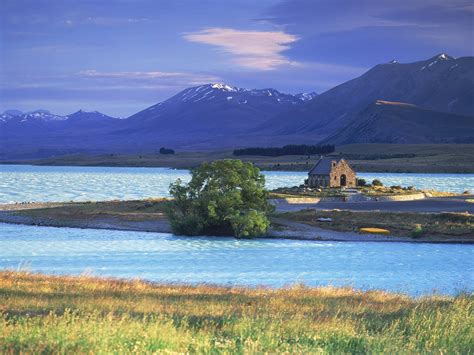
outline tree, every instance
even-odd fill
[[[173,149],[169,149],[164,147],[161,147],[159,151],[160,154],[175,154],[175,151]]]
[[[184,184],[179,179],[174,183],[170,185],[170,193],[173,198],[167,211],[173,232],[177,234],[188,235],[233,235],[239,237],[251,237],[265,234],[269,226],[267,215],[273,208],[268,202],[265,187],[265,178],[253,164],[243,162],[239,160],[222,160],[211,163],[205,163],[191,171],[192,178],[188,184]]]
[[[380,180],[376,179],[375,178],[372,182],[372,186],[383,186],[383,184]]]
[[[367,183],[365,179],[361,178],[356,178],[356,185],[360,187],[363,187],[367,185]]]

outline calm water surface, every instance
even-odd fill
[[[112,167],[55,167],[12,165],[0,165],[0,203],[31,201],[43,202],[48,201],[72,201],[127,199],[135,199],[168,196],[168,185],[179,177],[184,181],[189,181],[189,172],[185,170],[175,170],[163,168],[134,168]],[[457,192],[462,192],[466,190],[474,191],[474,174],[413,174],[391,173],[359,173],[358,176],[370,181],[377,177],[386,185],[398,185]],[[271,189],[279,187],[301,185],[308,174],[304,172],[265,172],[267,188]]]
[[[91,273],[98,276],[110,276],[124,278],[138,277],[155,281],[198,283],[281,286],[299,283],[310,285],[348,285],[364,289],[380,289],[405,292],[414,295],[434,293],[453,294],[459,291],[473,290],[474,280],[474,245],[438,245],[434,244],[321,242],[265,239],[244,240],[216,237],[179,237],[168,234],[41,227],[0,224],[0,269],[16,269],[21,268],[51,274],[74,274]]]

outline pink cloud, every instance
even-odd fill
[[[184,34],[184,38],[189,41],[212,45],[217,47],[223,52],[232,55],[233,62],[243,67],[261,70],[271,70],[283,65],[297,65],[298,63],[292,62],[281,53],[290,48],[290,44],[298,40],[298,37],[281,31],[243,31],[227,28],[210,28],[196,32]]]

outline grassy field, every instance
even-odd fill
[[[466,213],[425,213],[403,212],[359,211],[355,212],[347,211],[326,211],[304,210],[303,211],[283,213],[277,215],[286,219],[311,225],[326,229],[330,229],[338,231],[359,231],[360,228],[370,227],[381,228],[390,230],[391,235],[406,236],[410,236],[414,238],[420,238],[427,237],[427,242],[431,238],[439,235],[448,237],[466,237],[474,240],[474,216]],[[317,221],[317,218],[331,218],[332,222],[323,222]]]
[[[357,171],[396,172],[469,173],[474,173],[474,144],[427,145],[377,144],[356,144],[336,147],[336,155],[341,154],[350,161]],[[181,168],[185,169],[195,167],[206,161],[212,161],[220,159],[235,158],[231,150],[219,151],[193,152],[178,151],[176,155],[144,154],[131,154],[75,155],[61,156],[43,159],[15,162],[39,165],[63,165],[96,166],[161,167]],[[252,156],[239,156],[238,159],[252,162],[262,169],[267,170],[289,170],[308,171],[320,156],[290,156],[274,157]]]
[[[301,286],[279,289],[173,285],[156,285],[137,280],[125,281],[84,277],[54,277],[22,273],[0,272],[0,352],[7,353],[151,353],[155,352],[204,353],[257,353],[264,352],[319,353],[412,352],[445,353],[472,353],[474,346],[474,296],[463,293],[455,297],[433,296],[416,299],[407,296],[376,291],[364,292],[346,288],[310,288]]]

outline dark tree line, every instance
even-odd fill
[[[256,147],[237,149],[232,152],[234,156],[250,155],[269,156],[274,156],[272,157],[287,155],[325,155],[331,153],[335,151],[335,145],[326,144],[328,145],[288,145],[281,147],[270,147],[266,148],[260,147]]]
[[[159,151],[160,154],[175,154],[175,151],[173,149],[169,149],[164,147],[161,147]]]

